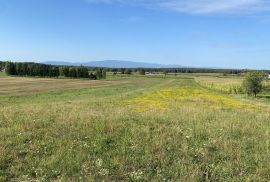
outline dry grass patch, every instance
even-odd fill
[[[230,94],[234,93],[235,94],[244,92],[241,86],[241,84],[243,80],[243,78],[239,77],[198,77],[194,80],[201,85],[215,90],[220,91],[224,93]]]
[[[62,79],[40,78],[36,78],[16,77],[2,77],[4,78],[0,78],[0,95],[13,95],[31,93],[36,93],[41,92],[52,91],[68,89],[78,89],[96,87],[113,85],[122,83],[121,81],[117,81],[95,80],[90,80],[68,79]]]

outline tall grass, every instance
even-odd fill
[[[201,88],[191,79],[134,78],[119,85],[113,85],[109,87],[89,88],[78,90],[63,90],[52,93],[41,93],[0,97],[0,181],[104,181],[207,181],[270,181],[269,122],[269,107],[265,105],[254,105],[257,107],[251,109],[244,106],[239,108],[231,107],[220,107],[219,99],[224,98],[237,104],[253,104]],[[144,100],[147,96],[148,101],[154,100],[165,103],[165,107],[161,108],[146,104],[140,106],[151,109],[138,110],[138,100]],[[213,105],[208,107],[202,103]],[[218,101],[213,103],[212,99]]]
[[[196,82],[205,87],[218,91],[229,94],[243,94],[244,90],[243,91],[242,84],[243,78],[241,77],[208,77],[203,76],[195,78]]]

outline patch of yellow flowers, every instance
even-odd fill
[[[163,89],[156,91],[147,93],[139,97],[138,97],[124,101],[126,102],[124,103],[129,105],[133,108],[138,111],[155,110],[163,110],[167,109],[171,107],[178,107],[191,106],[211,108],[220,109],[255,109],[255,106],[247,102],[235,99],[229,96],[223,95],[213,92],[207,90],[189,87],[179,88],[173,88],[169,88]]]

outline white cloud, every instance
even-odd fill
[[[269,0],[85,0],[86,2],[93,3],[119,4],[139,6],[144,6],[154,8],[160,8],[173,11],[192,14],[197,14],[230,13],[250,13],[266,11],[270,9],[270,4]]]

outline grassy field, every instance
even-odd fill
[[[33,93],[53,91],[61,90],[74,89],[90,88],[98,86],[107,86],[115,84],[119,84],[119,81],[99,81],[101,80],[93,81],[88,80],[68,79],[62,79],[40,78],[18,77],[4,77],[0,79],[0,95],[15,95],[29,93]]]
[[[217,77],[201,76],[195,78],[196,82],[204,86],[224,93],[231,94],[235,94],[243,92],[242,88],[241,90],[241,85],[244,78],[242,77]]]
[[[1,72],[0,70],[0,79],[2,77],[6,77],[6,76],[5,72]]]
[[[245,94],[243,94],[244,91],[242,87],[242,83],[244,79],[243,77],[235,76],[206,76],[202,75],[198,77],[193,77],[197,83],[204,87],[217,91],[228,94],[236,94],[239,96],[237,97],[247,98]],[[266,78],[263,82],[263,87],[264,87],[261,93],[260,92],[258,96],[255,101],[260,101],[260,102],[269,103],[270,93],[270,80]],[[254,97],[253,100],[255,102]]]
[[[64,80],[58,79],[10,78],[0,79],[0,181],[167,181],[270,181],[270,125],[269,121],[270,113],[270,108],[268,104],[234,97],[208,88],[201,85],[193,78],[177,76],[161,77],[150,76],[142,77],[111,77],[106,81]]]

